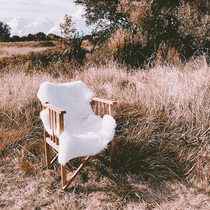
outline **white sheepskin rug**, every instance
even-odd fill
[[[90,105],[91,99],[95,96],[93,92],[88,88],[86,84],[81,81],[77,81],[75,82],[58,84],[54,84],[49,82],[42,83],[37,94],[39,100],[43,103],[49,102],[48,103],[63,109],[66,110],[66,114],[64,116],[64,130],[59,136],[59,150],[58,159],[59,163],[64,165],[71,159],[78,157],[91,155],[95,155],[107,147],[107,145],[113,138],[115,133],[116,123],[112,116],[106,115],[102,118],[99,116],[95,115]],[[51,135],[51,131],[49,127],[49,110],[48,109],[41,111],[40,116],[47,132]]]

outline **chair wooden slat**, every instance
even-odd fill
[[[102,104],[103,103],[99,102],[99,114],[102,118],[103,113],[102,115]]]
[[[59,114],[59,134],[61,134],[64,130],[64,116],[61,112],[61,114]]]
[[[114,115],[114,109],[113,105],[109,104],[109,115],[113,117]]]
[[[103,115],[105,115],[106,111],[106,105],[107,104],[103,103]]]
[[[57,128],[57,113],[55,111],[55,131]]]
[[[49,124],[51,130],[51,109],[49,109]]]
[[[55,116],[54,118],[55,113],[52,109],[52,139],[54,143],[55,141],[55,118],[54,120]]]
[[[98,115],[98,101],[96,101],[95,106],[95,114]]]

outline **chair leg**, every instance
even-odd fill
[[[46,140],[48,134],[47,133],[44,127],[44,138],[45,152],[46,161],[47,169],[51,168],[50,167],[50,150],[49,145]]]
[[[114,139],[113,139],[110,144],[110,150],[111,162],[112,162],[114,154]]]
[[[66,165],[61,165],[61,181],[62,187],[64,190],[64,188],[66,184]]]
[[[47,169],[50,169],[50,152],[49,145],[45,140],[45,151],[46,161]]]
[[[70,179],[66,182],[66,179],[65,182],[67,184],[63,185],[62,184],[62,188],[65,190],[71,183],[76,177],[86,164],[91,157],[92,156],[87,156],[84,160],[82,164],[79,166]],[[66,173],[66,170],[65,171]]]

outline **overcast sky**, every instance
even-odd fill
[[[6,23],[10,26],[11,30],[11,35],[18,35],[20,36],[27,35],[30,33],[44,32],[45,34],[54,33],[61,36],[59,25],[63,20],[65,14],[73,16],[73,20],[76,24],[77,31],[82,31],[86,34],[89,30],[85,25],[85,20],[81,16],[84,12],[84,8],[73,3],[73,0],[0,0],[0,21]]]

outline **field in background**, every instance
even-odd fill
[[[45,46],[48,45],[50,44],[52,48],[53,42],[45,42],[36,42],[32,41],[30,42],[0,42],[0,59],[4,57],[8,57],[20,55],[26,55],[31,52],[41,52],[45,50],[49,49],[49,46]]]
[[[0,111],[0,124],[2,134],[0,138],[0,208],[5,209],[142,209],[210,209],[210,190],[209,181],[210,165],[210,70],[204,57],[192,59],[185,64],[162,66],[158,65],[144,70],[129,70],[123,66],[119,67],[116,63],[110,61],[104,66],[94,66],[89,64],[87,68],[80,69],[73,63],[65,63],[58,60],[53,62],[45,68],[41,65],[28,66],[28,63],[9,65],[2,68],[0,74],[0,92],[1,96]],[[96,160],[91,160],[80,175],[67,191],[61,191],[60,186],[60,169],[59,164],[55,164],[52,170],[46,170],[43,143],[43,130],[39,115],[41,107],[36,95],[40,84],[45,81],[58,83],[74,81],[83,80],[95,93],[99,97],[103,97],[117,101],[115,116],[117,126],[115,139],[116,149],[115,158],[112,166],[106,166]],[[68,167],[73,171],[79,160],[74,160],[69,163]],[[107,154],[107,149],[101,155]]]

